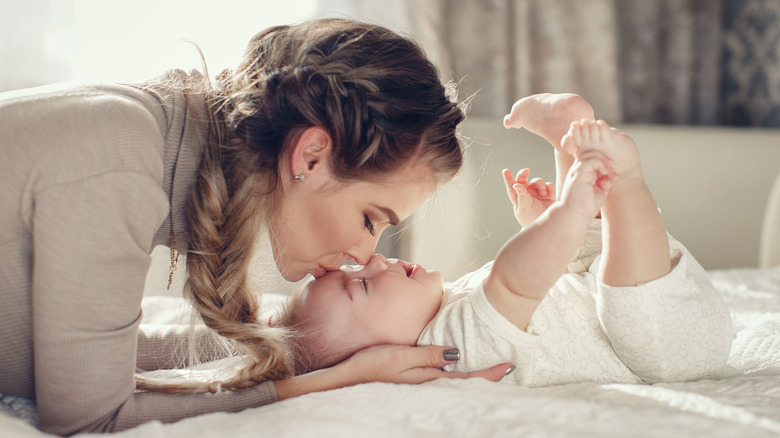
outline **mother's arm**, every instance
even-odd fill
[[[135,391],[136,349],[145,275],[149,265],[148,244],[167,211],[167,201],[156,180],[146,175],[125,172],[106,174],[68,184],[60,184],[37,195],[35,217],[33,314],[36,397],[40,429],[63,436],[81,432],[110,432],[124,430],[148,421],[174,422],[185,418],[217,411],[234,412],[276,401],[273,382],[264,382],[246,390],[213,394],[173,394]]]
[[[481,377],[491,381],[498,381],[513,369],[511,363],[504,363],[485,370],[468,373],[446,372],[440,368],[453,362],[444,359],[444,352],[450,347],[434,346],[425,346],[415,347],[392,345],[379,345],[362,350],[343,362],[332,367],[287,379],[274,382],[279,401],[313,392],[322,391],[371,382],[379,382],[417,384],[441,378],[458,378]]]

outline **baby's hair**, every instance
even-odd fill
[[[273,326],[287,329],[289,333],[288,342],[294,369],[296,375],[307,373],[332,366],[344,360],[362,348],[350,334],[336,331],[328,318],[321,319],[311,318],[303,314],[299,292],[287,300],[273,320]]]
[[[219,389],[236,390],[253,386],[262,380],[288,378],[299,368],[289,328],[268,326],[260,318],[259,294],[249,286],[247,275],[257,233],[267,226],[273,236],[275,213],[282,201],[279,195],[279,164],[306,128],[317,126],[327,130],[333,141],[330,171],[340,180],[374,180],[413,163],[427,166],[439,182],[448,181],[460,170],[464,150],[455,130],[464,117],[464,108],[456,102],[454,84],[443,85],[435,67],[416,43],[380,26],[342,19],[318,19],[294,25],[272,27],[258,33],[250,42],[236,71],[224,70],[212,86],[207,76],[201,85],[192,84],[188,92],[205,94],[210,104],[208,142],[188,207],[190,234],[185,293],[208,327],[231,342],[231,353],[248,357],[247,365],[232,378],[219,382]],[[171,392],[203,392],[216,389],[212,384],[165,384],[139,379],[138,388]]]

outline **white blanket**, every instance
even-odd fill
[[[483,436],[514,437],[617,437],[632,436],[655,437],[684,436],[731,437],[777,437],[780,433],[780,268],[762,270],[750,269],[710,271],[711,277],[732,311],[735,334],[729,365],[733,368],[732,376],[723,379],[671,384],[641,385],[607,384],[575,384],[535,389],[492,383],[481,379],[459,380],[444,379],[416,386],[375,383],[312,394],[233,414],[216,413],[168,424],[152,422],[116,435],[127,438],[174,437],[319,437],[420,437],[445,436],[449,438]],[[0,436],[5,437],[46,437],[34,427],[34,403],[17,397],[0,396]],[[177,311],[169,311],[170,299],[150,300],[144,304],[149,318],[176,318]]]

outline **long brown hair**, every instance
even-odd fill
[[[261,381],[294,375],[285,328],[272,328],[258,320],[260,311],[259,292],[248,287],[247,275],[254,240],[261,227],[268,226],[278,203],[279,163],[304,129],[314,126],[324,127],[333,138],[332,173],[341,180],[364,180],[393,172],[413,160],[428,166],[439,182],[449,180],[460,168],[464,157],[455,129],[465,116],[462,107],[455,102],[454,85],[443,85],[437,71],[416,43],[380,26],[342,19],[319,19],[294,25],[273,27],[260,32],[249,42],[243,61],[235,71],[223,71],[210,91],[212,120],[209,141],[188,209],[191,231],[185,292],[207,326],[232,342],[236,352],[252,359],[232,378],[218,383],[221,388],[235,390],[252,386]],[[139,388],[181,392],[212,392],[215,385],[158,385],[143,383]]]

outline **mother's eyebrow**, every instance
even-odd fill
[[[388,217],[388,220],[391,226],[397,226],[400,222],[399,218],[395,212],[391,209],[386,207],[375,205],[374,206]]]

